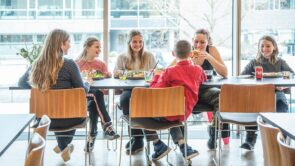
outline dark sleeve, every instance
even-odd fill
[[[91,86],[87,83],[84,84],[81,77],[79,69],[77,65],[73,60],[70,60],[68,61],[70,66],[68,71],[69,71],[71,76],[73,87],[76,88],[82,87],[84,88],[86,93],[88,93],[90,87]]]
[[[21,76],[18,82],[18,86],[22,88],[29,89],[31,89],[31,87],[29,83],[28,84],[29,77],[29,73],[31,69],[32,68],[28,68],[26,72]]]
[[[295,72],[291,69],[293,68],[290,68],[286,61],[282,59],[281,58],[282,63],[282,67],[281,71],[291,71],[289,72],[293,73]]]
[[[241,75],[255,75],[253,73],[255,72],[254,68],[255,64],[255,60],[256,59],[252,60],[249,62],[241,73]]]

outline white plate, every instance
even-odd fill
[[[282,77],[282,73],[278,72],[271,72],[267,73],[263,73],[263,77],[267,78],[271,78]]]
[[[240,75],[238,76],[237,77],[237,78],[244,79],[246,79],[254,77],[253,75]]]

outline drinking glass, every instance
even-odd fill
[[[126,80],[127,76],[127,72],[123,70],[119,72],[119,79],[122,80]]]
[[[153,72],[151,71],[144,71],[144,78],[146,82],[148,82],[152,81],[153,76]]]
[[[283,78],[286,79],[290,79],[290,71],[283,71],[282,74],[283,74]]]
[[[213,70],[204,70],[205,73],[207,77],[207,80],[211,80],[213,76]]]

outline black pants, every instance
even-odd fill
[[[95,137],[97,134],[97,127],[98,119],[99,115],[102,121],[102,124],[112,121],[106,109],[104,98],[104,93],[99,90],[90,90],[89,93],[94,95],[95,98],[98,106],[99,110],[97,109],[96,104],[93,97],[87,97],[88,103],[88,109],[90,121],[90,136]],[[100,111],[100,115],[99,113],[98,111]]]
[[[82,118],[71,118],[69,119],[51,119],[50,129],[57,129],[71,127],[77,125],[81,123],[86,119]],[[65,149],[67,146],[67,145],[71,143],[73,139],[73,135],[75,134],[75,130],[70,130],[72,131],[62,132],[55,132],[56,137],[58,145],[61,151]],[[67,136],[65,137],[58,137],[60,136]]]

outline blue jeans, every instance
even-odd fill
[[[184,139],[184,134],[183,134],[184,132],[182,127],[174,127],[172,128],[171,128],[169,133],[170,133],[171,136],[174,143],[177,144],[179,140]],[[156,120],[162,122],[170,122],[164,118],[153,118]]]
[[[276,112],[288,112],[288,104],[287,99],[283,91],[276,91]]]
[[[68,119],[51,119],[50,129],[54,129],[65,128],[71,127],[82,123],[85,119],[83,118],[70,118]],[[75,134],[75,130],[70,130],[72,131],[60,132],[55,132],[56,137],[58,145],[61,151],[65,149],[67,146],[67,145],[71,143],[73,139],[73,135]],[[59,137],[61,136],[67,136],[65,137]]]

